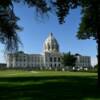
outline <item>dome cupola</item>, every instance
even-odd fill
[[[59,45],[57,41],[51,32],[45,41],[44,44],[44,52],[59,52]]]

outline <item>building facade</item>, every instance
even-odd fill
[[[77,57],[76,64],[76,68],[80,70],[81,69],[86,69],[89,68],[87,69],[91,68],[91,57],[89,56],[83,56],[79,54],[76,54],[76,59]]]
[[[17,52],[12,54],[8,54],[7,57],[7,68],[29,68],[44,69],[42,68],[49,69],[61,69],[62,66],[61,61],[61,55],[62,55],[59,51],[59,45],[57,41],[53,35],[51,32],[45,41],[43,45],[43,53],[41,54],[27,54],[23,52]]]
[[[64,68],[64,67],[61,62],[62,58],[61,60],[63,54],[61,53],[59,49],[59,45],[57,41],[51,32],[45,41],[44,40],[43,47],[43,53],[41,54],[27,54],[21,51],[22,52],[17,52],[12,54],[8,54],[7,57],[7,68],[26,68],[37,69],[41,69],[58,70],[58,69],[60,70]],[[81,56],[77,55],[77,57],[76,66],[80,67],[85,66],[89,66],[91,65],[90,58],[89,56]]]

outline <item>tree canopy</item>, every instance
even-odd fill
[[[49,9],[47,6],[46,2],[43,0],[0,0],[0,42],[4,44],[5,44],[6,50],[6,51],[10,51],[10,52],[18,50],[19,45],[21,42],[19,38],[17,33],[19,33],[17,32],[22,30],[22,29],[17,23],[20,18],[17,17],[14,12],[14,5],[12,4],[16,3],[20,3],[23,2],[23,3],[28,5],[28,7],[36,7],[36,11],[42,14],[47,12]]]
[[[71,10],[72,9],[76,9],[74,8],[80,7],[81,11],[82,19],[80,24],[79,29],[77,33],[77,37],[80,39],[90,39],[92,37],[97,40],[98,34],[96,33],[100,30],[97,29],[100,29],[100,0],[5,0],[0,0],[0,41],[6,45],[7,50],[16,50],[18,47],[19,39],[17,34],[18,30],[21,30],[17,23],[19,19],[15,14],[14,11],[14,3],[23,3],[29,7],[34,7],[38,13],[43,14],[44,14],[50,11],[54,10],[55,13],[58,18],[59,23],[62,24],[65,22],[65,18],[69,13]]]
[[[10,1],[8,2],[1,0],[0,1],[0,42],[4,44],[5,44],[6,48],[6,50],[10,51],[15,50],[19,49],[18,48],[18,44],[20,41],[18,37],[17,32],[18,30],[22,30],[21,29],[17,24],[17,21],[20,19],[14,14],[13,7],[12,3]]]
[[[62,59],[62,63],[64,66],[68,66],[71,67],[75,66],[76,61],[76,57],[72,54],[69,52],[67,53],[63,53]]]

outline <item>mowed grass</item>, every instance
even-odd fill
[[[0,100],[100,100],[100,91],[97,87],[97,75],[96,73],[80,72],[65,72],[47,71],[26,71],[7,70],[3,71],[0,71]]]

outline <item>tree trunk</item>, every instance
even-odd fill
[[[100,34],[97,34],[97,52],[98,56],[97,54],[98,66],[98,86],[100,89]]]

